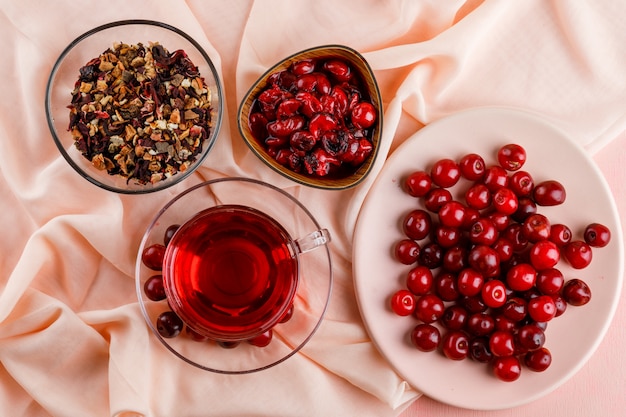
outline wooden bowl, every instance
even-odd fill
[[[288,57],[278,63],[265,72],[248,91],[240,105],[238,113],[238,122],[239,130],[246,143],[259,158],[270,167],[284,176],[296,182],[309,186],[324,189],[340,190],[352,187],[360,183],[369,173],[377,156],[382,129],[382,121],[383,115],[380,91],[371,68],[364,58],[356,51],[348,47],[340,45],[327,45],[312,48],[299,52]],[[306,59],[327,59],[330,58],[338,58],[348,63],[352,69],[357,71],[361,79],[365,92],[369,97],[377,112],[377,119],[374,125],[370,127],[373,150],[361,165],[342,176],[316,176],[297,172],[277,162],[268,152],[264,144],[254,137],[249,126],[249,117],[257,98],[268,86],[268,78],[273,74],[288,69],[293,63]]]

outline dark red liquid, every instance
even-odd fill
[[[297,257],[293,242],[287,232],[273,219],[257,210],[235,205],[226,205],[208,209],[199,213],[178,230],[167,247],[163,272],[168,300],[173,310],[195,331],[217,340],[240,340],[250,338],[271,328],[290,306],[297,287],[298,271]]]

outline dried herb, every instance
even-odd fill
[[[79,76],[74,88],[70,105],[69,126],[77,148],[96,168],[107,171],[110,175],[120,175],[141,184],[156,183],[188,169],[196,159],[211,129],[211,93],[196,67],[182,49],[170,53],[162,45],[155,43],[149,45],[117,43],[79,69]]]

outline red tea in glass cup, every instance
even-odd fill
[[[241,205],[221,205],[201,211],[179,228],[173,236],[166,248],[163,272],[165,290],[170,307],[186,324],[199,334],[218,341],[240,341],[250,339],[272,328],[284,315],[290,307],[297,290],[299,273],[298,260],[300,254],[326,244],[330,240],[328,231],[324,229],[312,233],[300,239],[293,239],[280,223],[261,211]]]

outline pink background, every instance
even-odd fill
[[[75,416],[158,417],[210,415],[222,416],[499,417],[623,417],[626,413],[626,314],[624,288],[615,318],[597,352],[571,380],[539,400],[517,408],[491,412],[456,409],[420,396],[403,382],[375,350],[358,315],[351,273],[351,236],[360,203],[385,160],[385,156],[424,125],[461,110],[482,106],[518,107],[543,114],[588,149],[609,182],[623,220],[626,212],[626,30],[626,3],[614,0],[529,0],[508,3],[501,0],[340,0],[295,1],[291,0],[213,0],[44,2],[0,0],[0,37],[4,43],[0,71],[0,194],[3,205],[0,215],[0,387],[0,416]],[[263,374],[234,379],[199,371],[173,357],[149,334],[137,305],[133,274],[136,249],[146,223],[174,194],[203,179],[236,175],[251,176],[297,192],[305,205],[332,229],[335,285],[331,306],[322,327],[302,353]],[[43,107],[46,78],[61,50],[74,38],[97,25],[132,17],[159,20],[183,29],[205,47],[220,69],[228,112],[217,144],[204,165],[179,187],[139,199],[103,192],[76,175],[57,152],[47,129]],[[253,81],[277,60],[307,47],[340,42],[363,52],[375,71],[386,105],[385,133],[379,162],[368,181],[355,189],[335,194],[295,186],[260,163],[238,137],[236,114],[239,101]]]

